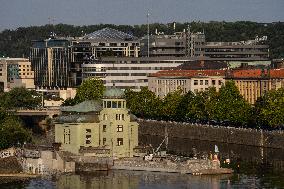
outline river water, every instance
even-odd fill
[[[221,162],[227,158],[230,158],[231,164],[223,164],[223,166],[233,168],[236,172],[231,175],[226,175],[208,176],[204,175],[198,176],[169,173],[156,173],[148,172],[118,171],[100,172],[89,174],[70,174],[62,175],[57,177],[40,179],[33,179],[29,181],[5,184],[0,185],[0,189],[88,189],[179,189],[177,188],[185,189],[194,188],[192,189],[207,188],[213,189],[224,188],[284,188],[284,150],[274,149],[265,149],[256,147],[219,143],[204,141],[194,141],[186,139],[175,139],[169,139],[168,147],[168,151],[176,154],[189,156],[194,153],[198,156],[208,155],[209,151],[214,151],[214,146],[217,145],[219,149]],[[140,136],[141,143],[151,143],[154,147],[158,147],[163,138],[150,136]],[[163,144],[162,148],[167,147]]]

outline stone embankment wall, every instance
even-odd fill
[[[171,122],[159,121],[139,120],[139,135],[146,135],[159,136],[163,137],[168,134],[169,139],[174,138],[183,138],[192,140],[215,141],[215,142],[228,143],[244,145],[257,146],[271,148],[277,148],[284,149],[284,131],[274,131],[272,132],[268,131],[264,131],[253,129],[248,129],[227,127],[215,126],[196,124],[183,123]]]

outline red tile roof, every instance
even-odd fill
[[[267,77],[274,78],[284,78],[284,69],[273,69],[267,70],[257,69],[254,69],[250,70],[233,70],[229,75],[229,77],[240,78],[261,78],[265,76]]]
[[[151,74],[150,76],[155,77],[200,77],[217,76],[225,76],[225,70],[165,70],[155,73]]]

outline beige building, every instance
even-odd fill
[[[168,93],[173,92],[179,89],[181,89],[185,95],[189,90],[195,93],[208,90],[209,87],[215,87],[217,91],[221,88],[222,84],[224,84],[225,70],[167,70],[165,71],[160,71],[154,74],[151,74],[148,78],[148,84],[149,82],[148,88],[158,96],[161,98],[165,97]]]
[[[2,81],[2,88],[6,91],[16,87],[24,87],[28,89],[33,89],[35,88],[34,81],[34,73],[31,67],[31,63],[28,59],[22,58],[3,58],[2,60],[1,58],[0,69],[0,84]]]
[[[7,89],[7,82],[8,84],[7,75],[7,64],[6,59],[2,58],[0,60],[0,91],[6,91]]]
[[[253,104],[256,102],[257,98],[265,94],[267,91],[272,90],[276,90],[284,87],[284,69],[276,69],[266,70],[256,69],[253,69],[249,70],[236,70],[229,72],[226,78],[228,80],[233,80],[238,88],[240,92],[240,93],[249,103]]]
[[[100,101],[86,101],[72,107],[66,107],[62,109],[63,115],[58,118],[55,127],[55,142],[61,144],[61,150],[70,152],[86,156],[111,157],[132,157],[134,153],[133,149],[138,145],[138,123],[134,121],[133,117],[126,107],[126,102],[123,98],[124,94],[122,90],[116,88],[106,89],[102,102],[102,106]]]

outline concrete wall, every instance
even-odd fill
[[[206,125],[188,124],[179,123],[173,122],[151,121],[145,121],[139,120],[139,135],[153,135],[160,136],[164,137],[167,132],[170,141],[171,138],[182,138],[194,140],[213,141],[224,143],[228,143],[245,145],[266,147],[271,148],[277,148],[284,149],[284,132],[278,131],[270,132],[251,129],[230,128],[222,127],[215,127]]]

